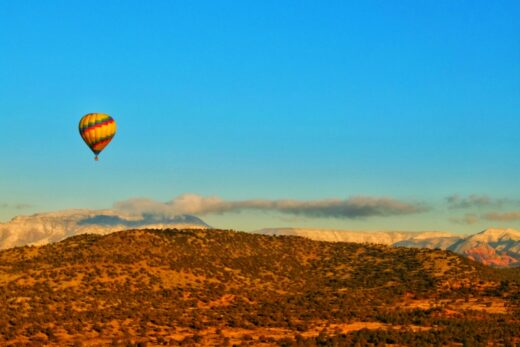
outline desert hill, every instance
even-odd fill
[[[0,345],[128,345],[149,343],[153,345],[258,345],[262,346],[363,345],[397,344],[406,345],[456,344],[483,345],[489,342],[508,344],[520,341],[520,297],[518,269],[498,270],[489,268],[450,252],[435,250],[392,247],[368,244],[319,242],[300,237],[259,235],[210,229],[206,230],[130,230],[103,235],[81,235],[41,247],[27,246],[0,251],[0,323]]]

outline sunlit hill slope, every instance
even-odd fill
[[[123,345],[149,342],[153,345],[292,345],[338,344],[378,345],[382,343],[408,345],[446,344],[451,343],[477,345],[493,341],[507,344],[520,340],[518,269],[494,270],[447,251],[388,247],[381,245],[319,242],[299,237],[258,235],[221,230],[131,230],[104,235],[83,235],[45,246],[16,248],[0,251],[0,323],[0,344],[57,345]]]

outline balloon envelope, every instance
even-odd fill
[[[100,113],[90,113],[81,118],[79,125],[79,131],[81,136],[85,142],[94,153],[96,156],[96,161],[99,153],[110,143],[116,132],[116,124],[113,118],[106,114]]]

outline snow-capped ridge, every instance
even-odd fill
[[[84,233],[105,234],[116,231],[135,228],[154,228],[158,229],[171,228],[208,228],[207,224],[197,217],[189,215],[183,215],[167,217],[146,215],[142,216],[132,216],[112,210],[69,209],[69,210],[49,212],[15,217],[6,223],[0,223],[0,249],[26,245],[40,245],[59,241],[68,237]]]
[[[257,233],[272,235],[289,235],[300,236],[319,241],[340,242],[371,243],[390,245],[400,241],[412,239],[418,240],[427,239],[434,237],[454,237],[455,235],[451,233],[442,231],[409,232],[395,231],[358,231],[344,230],[324,229],[302,228],[266,228],[254,232]]]
[[[512,241],[520,241],[520,231],[510,228],[506,229],[492,228],[488,228],[477,234],[468,237],[468,240],[487,242]]]

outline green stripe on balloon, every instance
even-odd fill
[[[113,135],[110,135],[100,139],[97,141],[91,144],[91,146],[95,146],[100,143],[113,138],[115,134],[111,134]]]
[[[80,131],[81,132],[86,130],[89,128],[107,121],[113,121],[113,120],[110,116],[106,116],[108,117],[94,122],[90,122],[85,125],[79,129]]]

